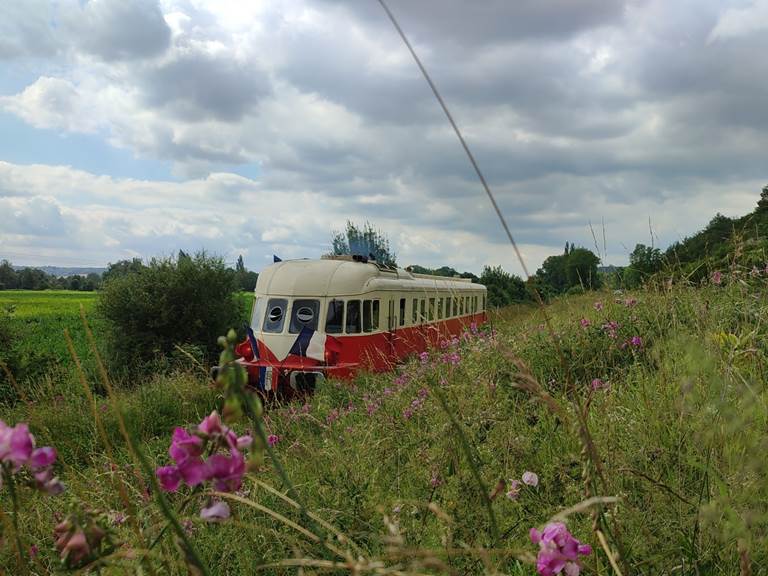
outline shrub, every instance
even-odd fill
[[[222,259],[201,252],[192,257],[185,255],[179,258],[153,259],[149,263],[108,279],[105,283],[99,297],[98,310],[107,322],[108,343],[112,358],[123,366],[146,363],[170,355],[176,344],[195,345],[210,354],[215,354],[217,336],[237,324],[240,315],[235,293],[236,289],[234,273],[226,267]]]

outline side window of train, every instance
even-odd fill
[[[346,334],[361,333],[361,302],[358,300],[347,301],[346,318]]]
[[[429,301],[428,316],[428,320],[432,322],[435,318],[435,298],[430,298]]]
[[[464,315],[464,299],[462,296],[459,300],[459,315]]]
[[[317,330],[319,318],[320,306],[319,300],[298,299],[293,302],[289,327],[289,333],[293,334],[297,334],[305,327],[313,330]]]
[[[400,298],[399,305],[399,326],[403,326],[405,322],[406,308],[406,299],[404,298]]]
[[[424,323],[426,320],[426,300],[421,298],[420,303],[420,323]]]
[[[446,299],[446,318],[451,318],[452,314],[451,306],[453,298],[449,297],[447,298]]]
[[[418,320],[418,299],[414,298],[412,301],[412,322],[410,322],[414,325],[417,324]]]
[[[268,300],[266,314],[263,325],[263,331],[271,333],[282,333],[284,324],[287,307],[288,299],[277,298],[273,298]]]
[[[438,298],[437,301],[437,319],[439,320],[443,318],[443,298]]]
[[[344,306],[344,302],[340,300],[331,300],[328,304],[325,331],[327,333],[335,334],[342,333],[344,326],[343,322]]]
[[[380,308],[380,300],[363,300],[363,332],[372,332],[378,330],[379,326]]]
[[[482,297],[482,311],[485,311],[486,305],[486,297],[484,294]]]

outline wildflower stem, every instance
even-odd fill
[[[29,569],[26,563],[24,555],[24,549],[19,529],[18,518],[19,512],[18,497],[13,476],[10,469],[10,465],[5,465],[1,473],[5,478],[11,498],[12,504],[12,520],[17,557],[17,562],[20,568],[25,574],[29,574]]]
[[[130,440],[131,447],[139,461],[144,471],[148,478],[157,502],[163,514],[168,520],[171,526],[181,542],[190,562],[198,569],[203,576],[209,576],[210,572],[202,561],[196,549],[188,537],[185,531],[179,522],[170,504],[164,494],[155,476],[152,468],[142,451]]]
[[[438,386],[432,386],[432,391],[435,395],[442,408],[448,417],[459,439],[459,443],[468,461],[469,467],[474,479],[481,491],[485,507],[488,514],[494,546],[499,542],[499,531],[488,489],[483,480],[477,467],[472,449],[461,425],[450,410],[447,404],[445,396]]]
[[[268,437],[251,395],[246,392],[241,390],[240,394],[244,404],[246,414],[253,424],[254,430],[265,448],[270,459],[291,499],[298,505],[300,513],[305,520],[311,525],[313,532],[322,538],[325,532],[319,529],[316,522],[312,519],[303,503],[300,499],[290,479],[274,449],[268,441]]]

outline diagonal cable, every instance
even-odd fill
[[[524,271],[526,278],[531,277],[518,246],[490,188],[475,159],[437,88],[397,21],[384,0],[377,0],[384,10],[414,59],[443,110],[475,171],[494,209]]]

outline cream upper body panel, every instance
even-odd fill
[[[485,287],[465,280],[414,275],[402,269],[383,270],[375,264],[333,259],[322,259],[318,260],[296,260],[280,262],[266,268],[259,275],[255,291],[257,295],[277,295],[291,297],[345,297],[375,291],[411,291],[424,293],[437,290],[485,292]]]

